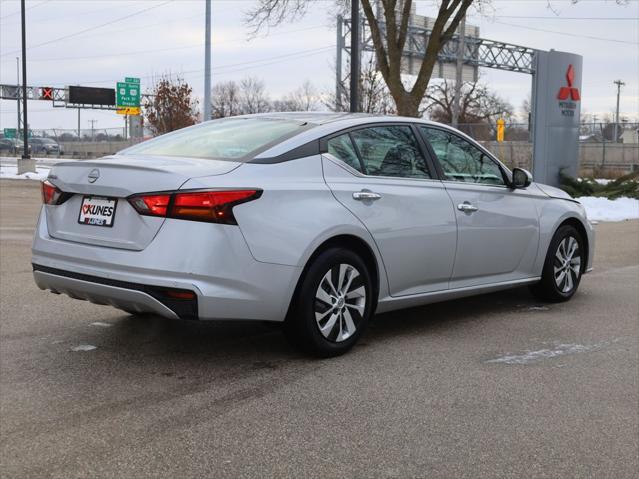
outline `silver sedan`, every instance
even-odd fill
[[[109,304],[133,314],[148,313],[187,320],[246,319],[282,322],[288,337],[305,350],[320,356],[340,355],[355,344],[374,313],[527,285],[535,295],[549,301],[566,301],[576,294],[582,275],[591,269],[595,235],[582,206],[561,190],[532,182],[529,172],[519,169],[509,170],[482,146],[460,132],[440,124],[409,118],[324,113],[251,115],[211,121],[150,140],[103,159],[57,163],[42,186],[44,203],[34,240],[32,263],[38,287],[100,304]]]

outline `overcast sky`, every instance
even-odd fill
[[[63,86],[71,84],[112,87],[126,76],[141,77],[143,92],[158,75],[169,72],[179,74],[189,82],[198,96],[203,95],[204,0],[118,0],[114,1],[56,0],[27,0],[28,84],[36,86]],[[551,10],[546,0],[492,0],[491,6],[482,14],[471,12],[467,23],[479,26],[482,37],[544,50],[553,49],[584,55],[582,112],[610,115],[615,106],[616,88],[612,81],[620,79],[626,83],[622,90],[621,115],[639,122],[639,0],[629,0],[619,7],[614,0],[581,0],[574,6],[570,0],[551,0]],[[328,92],[334,89],[335,27],[332,18],[336,7],[333,0],[316,1],[303,21],[280,26],[251,41],[247,40],[248,29],[243,23],[243,12],[253,4],[253,0],[213,0],[213,83],[250,76],[262,78],[272,99],[282,96],[309,79],[319,91]],[[16,58],[20,53],[20,0],[0,0],[0,83],[16,84]],[[530,75],[482,69],[480,79],[518,108],[530,93]],[[29,122],[32,128],[77,128],[77,110],[54,109],[45,101],[32,101],[29,106]],[[96,128],[119,127],[124,121],[114,112],[83,110],[81,128],[88,128],[90,119],[97,120]],[[0,128],[16,126],[16,106],[14,101],[0,100]],[[418,14],[432,15],[436,12],[435,1],[416,1]]]

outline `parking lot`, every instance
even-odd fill
[[[540,304],[522,289],[380,315],[351,353],[331,360],[313,360],[299,354],[287,344],[278,329],[265,324],[185,322],[149,317],[134,317],[114,309],[40,291],[33,282],[30,261],[31,236],[40,205],[38,182],[2,180],[0,186],[1,319],[0,323],[1,465],[3,477],[443,477],[563,477],[630,478],[639,468],[639,221],[598,224],[594,273],[585,277],[574,300],[561,304]]]

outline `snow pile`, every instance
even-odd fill
[[[78,160],[68,158],[50,157],[32,157],[31,159],[35,160],[37,165],[45,165],[50,166],[54,165],[58,163],[70,161],[76,161]],[[0,156],[0,164],[5,165],[17,165],[18,157],[12,157]]]
[[[588,219],[592,221],[621,221],[631,219],[639,219],[639,200],[631,198],[624,197],[613,200],[597,197],[581,197],[576,198],[586,209]]]
[[[45,180],[49,173],[51,168],[48,166],[36,166],[36,172],[29,172],[19,175],[17,173],[17,166],[9,165],[2,165],[0,168],[0,179],[16,179],[39,180]]]

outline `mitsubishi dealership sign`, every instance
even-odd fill
[[[534,115],[533,122],[533,176],[535,181],[558,186],[560,171],[575,178],[578,174],[578,143],[580,120],[582,68],[582,56],[551,50],[551,51],[535,51],[535,72],[533,76],[532,102]]]

